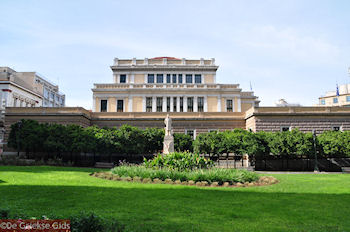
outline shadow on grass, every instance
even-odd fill
[[[5,183],[7,182],[0,179],[0,184]]]
[[[5,171],[12,172],[10,171],[17,172],[24,172],[39,173],[63,171],[85,172],[89,173],[99,171],[108,171],[108,169],[85,168],[83,167],[72,167],[54,166],[0,166],[0,173],[1,171]]]
[[[224,191],[215,189],[159,187],[156,185],[145,188],[137,187],[133,188],[128,187],[54,186],[31,186],[27,185],[13,186],[0,186],[1,203],[14,211],[20,211],[30,216],[52,215],[67,216],[83,212],[94,212],[99,215],[118,219],[121,223],[136,231],[249,231],[347,231],[350,227],[348,216],[350,212],[350,194],[315,194],[307,193],[257,192],[253,190],[241,191]]]

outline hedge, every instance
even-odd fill
[[[8,142],[8,146],[22,151],[31,152],[43,152],[59,154],[65,152],[85,152],[105,154],[152,154],[160,152],[163,148],[164,129],[148,128],[143,130],[136,127],[125,125],[119,128],[99,128],[95,126],[85,128],[75,125],[45,124],[41,124],[32,120],[21,120],[22,127],[19,123],[12,124]],[[217,157],[231,153],[238,155],[246,154],[256,157],[260,157],[271,155],[285,157],[308,156],[314,154],[314,145],[312,133],[304,133],[296,129],[290,131],[278,132],[259,132],[255,133],[240,129],[233,129],[235,130],[222,132],[216,131],[199,134],[194,142],[189,135],[174,133],[174,145],[176,151],[193,151],[198,154],[207,154],[211,157]],[[350,157],[350,132],[331,131],[327,131],[317,136],[316,145],[319,155],[326,157]]]

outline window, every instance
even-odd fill
[[[126,76],[127,75],[124,74],[120,75],[120,83],[126,83]]]
[[[161,97],[157,97],[156,102],[156,108],[157,112],[162,112],[163,110],[163,98]]]
[[[45,98],[49,98],[49,92],[45,87],[44,89],[44,96]]]
[[[173,112],[177,112],[177,97],[174,97],[173,100]]]
[[[185,134],[190,135],[192,139],[195,139],[195,130],[189,129],[190,130],[186,130],[185,133]]]
[[[188,97],[187,100],[187,112],[193,112],[193,97]]]
[[[201,75],[200,74],[196,74],[195,77],[195,83],[202,83],[201,79]]]
[[[171,101],[169,96],[168,98],[167,96],[167,112],[170,112],[170,101]]]
[[[290,131],[291,129],[291,127],[289,126],[282,126],[281,129],[282,132],[286,131]]]
[[[117,100],[117,112],[123,112],[123,107],[124,103],[123,105],[123,100]]]
[[[13,106],[16,107],[17,105],[17,98],[14,98],[14,102]]]
[[[167,74],[166,81],[167,83],[171,83],[171,75],[169,74]]]
[[[154,74],[148,74],[148,79],[147,83],[154,83]]]
[[[192,83],[192,75],[190,74],[186,74],[186,83]]]
[[[172,77],[172,83],[176,83],[176,74],[173,74]]]
[[[338,98],[333,98],[333,103],[338,103]]]
[[[340,126],[333,126],[332,129],[334,131],[342,131],[342,127]]]
[[[51,92],[50,99],[54,100],[54,96],[55,96],[53,92]]]
[[[183,81],[182,74],[178,74],[178,83],[181,83],[179,84],[183,83]]]
[[[152,97],[147,97],[146,100],[146,112],[152,112]]]
[[[183,112],[183,97],[180,97],[180,112]]]
[[[204,97],[198,97],[198,112],[203,112],[204,110]]]
[[[100,103],[100,112],[107,112],[107,100],[101,100]]]
[[[320,103],[321,105],[325,105],[325,99],[321,99]]]
[[[346,96],[346,101],[349,102],[350,102],[350,96]]]
[[[226,102],[226,108],[227,112],[233,112],[233,103],[232,99],[228,99]]]
[[[163,74],[157,74],[157,83],[163,83]]]

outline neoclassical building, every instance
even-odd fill
[[[10,107],[65,107],[65,95],[59,91],[59,87],[48,80],[37,72],[18,72],[8,67],[0,67],[0,102],[4,102],[5,106]]]
[[[181,59],[170,57],[155,57],[157,58],[134,59],[121,59],[115,58],[114,63],[111,67],[113,74],[113,83],[94,84],[93,93],[93,112],[142,112],[148,114],[159,112],[172,112],[176,113],[191,112],[244,112],[250,108],[258,105],[259,101],[253,92],[243,92],[238,84],[220,84],[216,83],[216,72],[218,68],[214,59]]]

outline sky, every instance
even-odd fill
[[[58,85],[61,92],[66,93],[66,106],[81,106],[87,109],[92,109],[92,89],[94,83],[113,83],[111,67],[114,58],[138,58],[166,56],[182,58],[215,58],[219,67],[216,78],[218,83],[226,83],[239,84],[243,91],[250,91],[250,85],[263,106],[272,106],[281,97],[291,103],[298,103],[305,106],[317,104],[318,98],[327,91],[335,90],[337,84],[350,83],[350,76],[348,72],[350,65],[350,1],[346,0],[299,0],[225,0],[176,0],[119,1],[105,0],[0,0],[0,66],[7,66],[19,71],[36,71]]]

